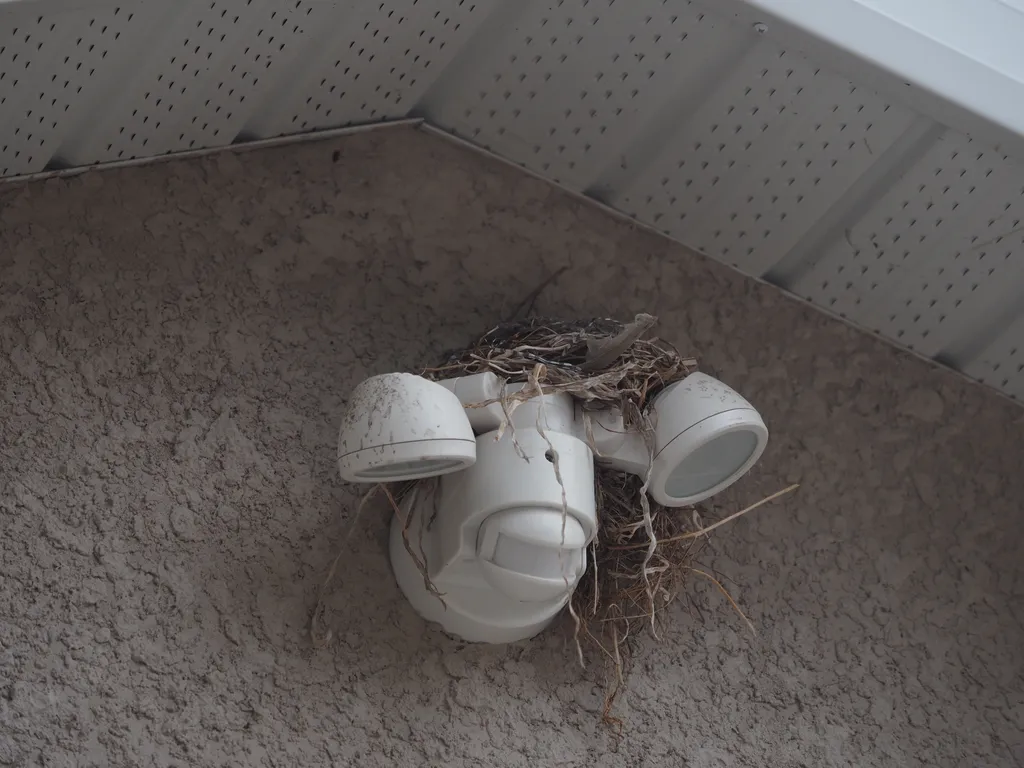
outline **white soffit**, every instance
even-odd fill
[[[710,256],[782,287],[910,349],[949,364],[1015,397],[1024,397],[1024,167],[1024,67],[1017,44],[1024,36],[1021,0],[723,0],[703,3],[680,0],[185,0],[0,0],[0,176],[12,178],[41,171],[155,156],[290,134],[417,116],[567,187],[600,200]]]

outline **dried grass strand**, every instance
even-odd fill
[[[349,551],[349,544],[353,533],[357,528],[364,510],[373,497],[383,486],[378,484],[370,488],[361,498],[351,522],[326,575],[318,591],[317,600],[311,616],[309,632],[312,644],[317,650],[321,650],[329,645],[334,635],[333,627],[321,628],[326,607],[325,601],[328,589],[333,581],[338,566],[343,555]]]
[[[737,614],[741,617],[748,627],[752,634],[756,636],[756,630],[753,624],[744,613],[728,591],[719,580],[704,570],[692,567],[688,567],[690,571],[704,577],[712,582],[726,598]]]
[[[423,579],[425,587],[429,593],[435,596],[444,604],[443,595],[435,586],[429,576],[425,555],[422,557],[415,552],[409,537],[409,528],[416,512],[417,504],[408,505],[409,509],[408,514],[404,514],[395,496],[387,484],[380,484],[395,513],[402,522],[402,538],[404,547],[412,559]]]
[[[780,497],[796,490],[801,486],[797,484],[793,484],[762,499],[741,510],[726,517],[711,525],[698,530],[678,535],[664,541],[664,543],[687,540],[707,535],[712,531]],[[623,549],[642,548],[644,544],[618,546],[612,549]]]

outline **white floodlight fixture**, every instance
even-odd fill
[[[390,482],[442,475],[431,498],[412,492],[391,523],[390,555],[398,584],[419,614],[469,641],[509,642],[530,637],[545,628],[567,603],[586,566],[586,549],[597,533],[594,462],[642,476],[649,474],[649,494],[669,508],[693,504],[725,489],[748,471],[764,451],[768,434],[763,421],[751,404],[722,382],[699,372],[665,388],[649,405],[650,435],[625,429],[617,410],[585,411],[568,393],[547,394],[526,399],[512,412],[510,425],[498,400],[503,384],[490,372],[438,382],[407,374],[387,374],[366,380],[354,391],[339,434],[338,464],[342,477],[351,482]],[[433,590],[429,589],[422,570],[423,563]],[[508,385],[511,394],[523,385]]]

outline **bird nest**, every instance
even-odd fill
[[[693,575],[706,580],[721,592],[752,632],[753,627],[713,570],[698,563],[712,530],[795,488],[789,488],[708,526],[701,507],[666,508],[649,497],[645,478],[599,466],[596,473],[598,535],[590,545],[588,566],[567,607],[574,622],[575,649],[581,665],[588,656],[599,655],[608,665],[604,720],[616,723],[610,709],[623,687],[636,639],[646,632],[658,637],[670,609]],[[436,380],[491,371],[507,383],[526,383],[525,388],[501,398],[507,422],[518,403],[539,393],[570,393],[585,409],[620,408],[626,428],[641,430],[650,441],[652,430],[648,406],[660,390],[698,370],[695,358],[682,356],[671,344],[648,334],[656,321],[650,315],[638,315],[630,324],[608,319],[575,321],[535,318],[502,324],[483,335],[466,349],[451,353],[440,366],[425,369],[421,375]],[[428,480],[380,487],[396,509],[404,496]],[[313,620],[314,640],[320,608],[319,604]],[[425,562],[419,565],[429,586]]]

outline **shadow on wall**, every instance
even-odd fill
[[[30,762],[37,755],[162,765],[319,761],[361,764],[656,765],[688,759],[692,765],[1008,763],[1024,749],[1019,699],[1022,639],[1020,410],[667,242],[589,208],[517,172],[408,129],[260,152],[101,173],[0,190],[5,226],[0,235],[2,433],[0,638],[7,702],[0,711],[0,758]],[[337,479],[335,429],[350,390],[366,375],[429,363],[502,319],[548,274],[569,267],[539,298],[539,312],[564,316],[658,314],[662,333],[748,397],[764,415],[773,436],[761,465],[717,501],[723,513],[793,481],[804,484],[798,496],[721,531],[712,563],[737,581],[735,593],[760,629],[753,640],[716,596],[698,589],[705,625],[684,612],[660,645],[645,639],[624,705],[622,740],[599,725],[601,669],[577,670],[564,631],[515,647],[464,646],[423,625],[399,596],[386,559],[384,508],[366,510],[329,602],[337,640],[327,651],[312,651],[307,627],[318,586],[351,525],[358,498]]]

